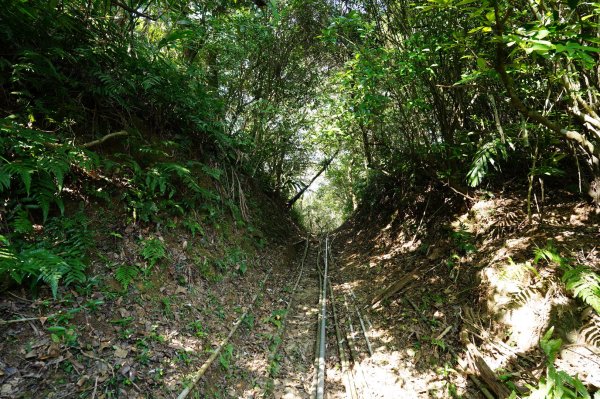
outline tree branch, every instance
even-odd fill
[[[111,2],[112,4],[121,8],[137,16],[145,18],[150,20],[155,21],[159,18],[158,17],[154,17],[139,11],[122,3],[118,1],[112,0]]]
[[[541,114],[528,108],[518,96],[514,87],[514,83],[506,71],[505,60],[505,55],[502,38],[504,29],[500,21],[497,1],[494,6],[496,17],[495,33],[498,38],[496,45],[496,63],[495,68],[499,75],[514,108],[528,118],[555,132],[560,134],[571,140],[574,140],[584,147],[592,158],[594,164],[598,164],[598,151],[595,147],[594,143],[590,142],[584,134],[574,131],[565,129]]]
[[[339,148],[323,165],[317,174],[312,178],[310,182],[306,185],[293,197],[287,202],[287,208],[291,208],[292,206],[303,194],[314,182],[327,168],[333,161],[339,152]]]
[[[97,140],[92,141],[81,145],[81,147],[85,148],[89,148],[103,143],[106,141],[115,137],[124,136],[128,136],[128,132],[123,130],[121,131],[120,131],[108,134]]]

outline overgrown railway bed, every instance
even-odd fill
[[[419,357],[429,354],[400,347],[396,335],[371,318],[377,318],[371,307],[373,296],[366,298],[364,292],[355,292],[356,283],[331,251],[337,243],[328,237],[295,243],[291,262],[287,267],[273,268],[271,275],[258,286],[253,307],[249,304],[241,308],[239,317],[233,328],[238,327],[216,356],[214,347],[211,352],[214,362],[193,390],[203,397],[221,397],[240,398],[257,397],[292,398],[336,398],[353,399],[364,398],[431,397],[427,383],[432,379],[414,369]],[[416,323],[421,323],[417,310],[412,315]],[[422,381],[414,383],[410,380],[414,376]]]
[[[352,292],[342,293],[342,281],[325,274],[333,262],[330,240],[326,237],[319,240],[305,240],[302,250],[296,249],[296,274],[276,269],[264,278],[250,304],[245,307],[225,338],[211,350],[207,360],[189,380],[178,398],[201,396],[206,397],[222,395],[228,397],[326,398],[350,398],[371,397],[366,375],[360,363],[371,354],[371,345],[368,339],[370,322],[361,311]]]

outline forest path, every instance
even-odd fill
[[[319,307],[320,284],[316,266],[319,254],[318,248],[314,243],[309,247],[304,266],[303,275],[292,298],[292,304],[285,320],[286,324],[282,333],[282,341],[278,348],[275,359],[272,364],[273,386],[273,397],[278,398],[309,398],[314,397],[314,380],[315,372],[314,357],[316,349],[317,326]]]
[[[306,248],[305,242],[287,247],[285,256],[287,260],[279,267],[275,267],[263,287],[257,287],[261,292],[248,320],[232,338],[230,351],[221,356],[198,385],[197,390],[201,397],[254,398],[314,398],[314,357],[316,345],[320,284],[316,264],[319,253],[318,245],[313,242]]]
[[[407,279],[406,290],[401,290],[402,296],[395,295],[392,301],[385,299],[373,307],[373,300],[388,286],[376,282],[373,267],[361,258],[369,252],[357,246],[355,242],[336,238],[332,244],[329,268],[331,282],[334,292],[337,315],[344,339],[344,347],[350,360],[350,367],[357,398],[451,398],[455,392],[465,389],[468,384],[464,376],[452,373],[452,360],[444,340],[456,330],[441,322],[442,309],[431,305],[432,299],[441,294],[440,285],[427,283],[416,286],[411,279]],[[432,271],[413,269],[411,273],[397,275],[391,281],[401,281],[408,275],[421,272],[425,275]]]

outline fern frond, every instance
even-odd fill
[[[142,245],[141,256],[148,261],[151,267],[155,265],[159,260],[166,258],[167,254],[165,244],[157,238],[151,238],[153,239],[143,240]]]
[[[56,298],[58,293],[58,285],[59,281],[69,269],[69,266],[63,258],[45,249],[39,248],[25,251],[20,254],[21,261],[23,270],[31,274],[35,274],[39,273],[38,279],[43,281],[50,286],[54,298]]]
[[[207,175],[218,181],[220,181],[221,175],[223,174],[223,170],[218,168],[213,168],[207,165],[203,164],[201,164],[201,170]]]
[[[573,292],[574,296],[581,299],[585,303],[593,308],[596,312],[600,314],[600,276],[590,269],[584,266],[578,266],[566,269],[566,270],[562,278],[567,289]]]
[[[4,173],[11,177],[18,175],[21,179],[26,191],[27,195],[29,195],[31,190],[32,177],[36,170],[35,165],[32,160],[25,160],[19,159],[3,166],[3,173]],[[8,189],[10,186],[10,181],[7,187]]]
[[[562,267],[568,266],[570,262],[569,259],[561,256],[551,240],[548,241],[544,248],[539,248],[539,247],[534,250],[534,264],[537,264],[540,260],[544,260],[550,263],[553,263]]]
[[[68,263],[68,268],[64,275],[64,284],[68,286],[72,284],[80,284],[84,283],[87,279],[85,272],[86,267],[85,263],[78,259],[71,259]]]
[[[127,290],[130,284],[135,278],[139,274],[139,270],[136,266],[128,265],[119,266],[115,272],[115,279],[122,285],[124,290]]]
[[[27,211],[21,208],[16,214],[13,223],[13,228],[15,233],[20,234],[28,234],[33,232],[33,225],[29,218],[29,215]]]
[[[62,189],[65,174],[69,171],[70,165],[66,157],[50,156],[45,156],[38,159],[37,169],[45,172],[49,176],[53,176],[56,180],[56,184],[57,190],[59,193]]]
[[[495,168],[499,168],[496,164],[496,160],[501,159],[507,159],[507,145],[511,145],[510,141],[502,141],[499,137],[493,140],[484,144],[477,152],[471,164],[470,170],[467,175],[467,180],[470,186],[473,187],[480,185],[483,180],[488,174],[490,165]]]
[[[56,185],[49,174],[45,173],[37,173],[38,177],[34,183],[33,197],[43,213],[43,220],[46,221],[49,214],[50,208],[53,203],[57,205],[61,213],[64,214],[64,204],[60,196]]]

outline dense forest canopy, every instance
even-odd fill
[[[211,197],[194,185],[190,175],[193,162],[203,162],[205,171],[216,165],[228,165],[262,182],[264,188],[302,212],[308,226],[335,227],[362,203],[373,202],[381,190],[406,191],[425,181],[436,181],[469,198],[469,187],[495,186],[514,180],[528,187],[527,203],[530,220],[533,200],[544,200],[545,184],[559,184],[574,192],[598,195],[593,180],[598,171],[600,120],[598,114],[600,5],[580,2],[430,1],[421,3],[375,0],[353,1],[244,1],[240,0],[186,1],[34,1],[5,1],[0,25],[2,138],[3,154],[0,179],[9,225],[29,219],[35,224],[64,209],[65,180],[100,179],[126,171],[125,207],[137,218],[148,219],[159,209],[154,195],[174,196],[174,187],[168,189],[165,175],[176,175],[201,196]],[[325,172],[326,184],[304,202],[296,202],[317,175]],[[168,163],[172,155],[188,159],[188,166]],[[97,188],[89,190],[96,196],[105,193]],[[163,148],[151,148],[159,141]]]
[[[420,168],[457,186],[478,186],[497,173],[504,159],[512,159],[502,173],[529,171],[523,178],[565,173],[577,158],[586,177],[597,167],[599,125],[597,111],[598,6],[594,3],[568,3],[434,1],[418,4],[395,1],[312,1],[213,1],[191,2],[165,1],[51,1],[7,2],[2,20],[2,105],[5,121],[38,128],[78,144],[124,129],[139,136],[179,137],[190,142],[194,149],[220,148],[231,161],[241,163],[252,175],[261,175],[273,190],[289,196],[303,185],[299,176],[318,159],[310,154],[319,153],[324,159],[341,149],[331,175],[342,190],[347,208],[352,209],[356,190],[372,174],[409,175]]]
[[[333,193],[321,197],[341,211],[337,220],[350,214],[380,180],[390,179],[407,188],[423,179],[434,179],[467,196],[468,187],[496,184],[514,178],[529,185],[528,204],[548,179],[550,183],[566,175],[572,191],[584,192],[598,170],[600,119],[598,115],[598,21],[600,9],[596,3],[569,2],[433,1],[422,3],[368,0],[362,1],[100,1],[6,1],[0,27],[2,84],[1,102],[4,150],[2,184],[13,219],[21,196],[31,197],[31,185],[38,185],[38,203],[48,215],[52,195],[59,193],[70,164],[85,162],[89,170],[100,167],[100,160],[88,150],[117,153],[130,145],[138,147],[157,139],[188,154],[192,159],[211,158],[231,164],[260,180],[274,194],[288,199],[308,186],[311,175],[324,168]]]

